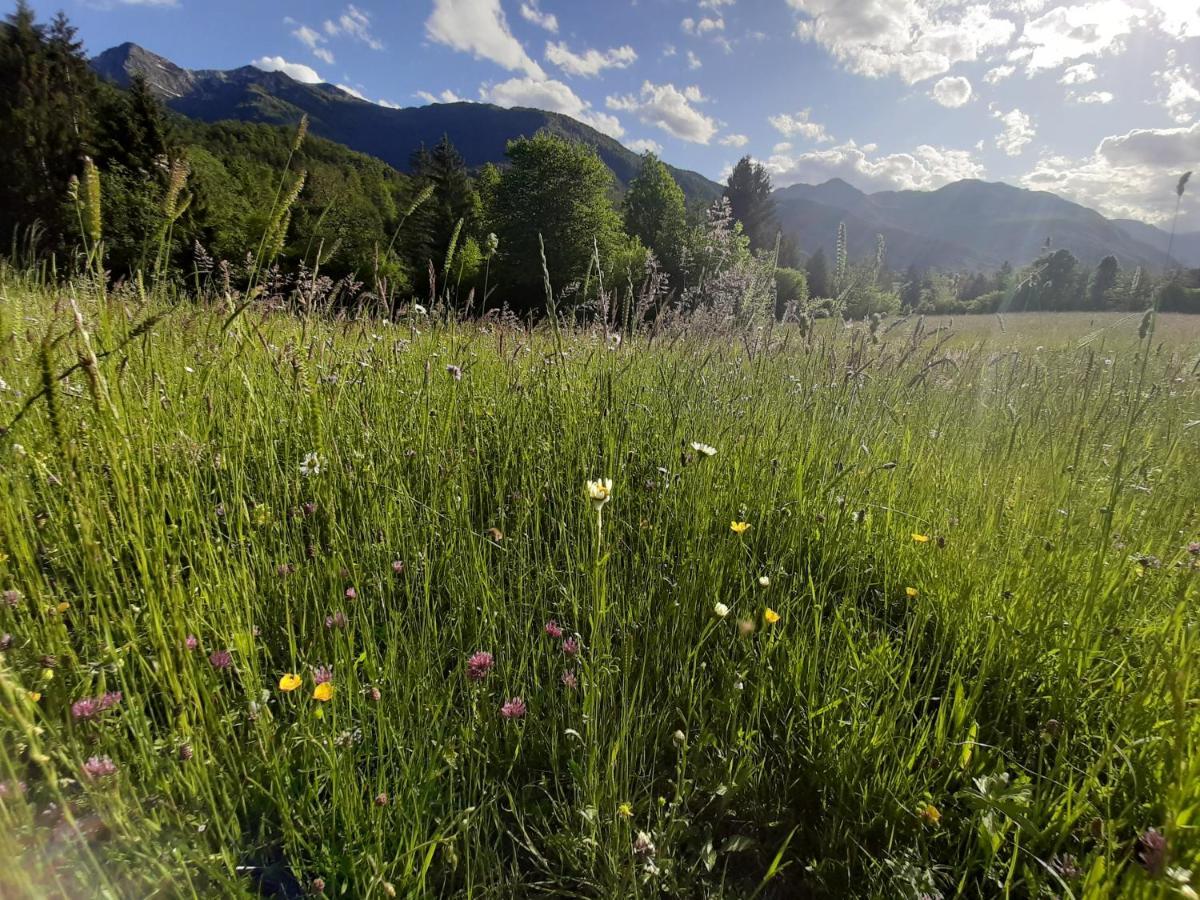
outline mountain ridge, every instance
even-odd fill
[[[912,190],[864,192],[838,177],[817,185],[797,184],[773,191],[780,225],[808,253],[819,247],[832,248],[839,223],[846,222],[851,257],[874,256],[877,234],[884,237],[889,265],[894,268],[981,269],[1030,263],[1047,246],[1067,249],[1088,265],[1111,253],[1125,267],[1140,265],[1159,270],[1166,264],[1167,232],[1137,220],[1112,220],[1091,209],[1051,193],[975,179],[957,181],[931,191]],[[448,135],[471,168],[503,161],[507,141],[544,130],[593,146],[624,189],[636,174],[641,157],[614,139],[564,114],[523,107],[508,108],[466,101],[399,108],[379,106],[329,83],[305,84],[283,73],[244,66],[228,70],[186,69],[134,43],[127,42],[98,54],[90,63],[100,76],[125,87],[135,73],[144,74],[152,91],[174,112],[209,123],[225,119],[293,125],[307,114],[312,132],[407,171],[412,151]],[[722,186],[695,172],[668,166],[691,204],[707,204],[721,195]],[[1200,266],[1199,232],[1175,236],[1172,255],[1178,263]]]
[[[546,130],[593,146],[623,188],[636,176],[641,157],[615,139],[563,114],[524,107],[503,108],[492,104],[464,102],[400,108],[384,107],[359,98],[329,83],[304,84],[281,72],[268,72],[249,65],[229,70],[186,69],[129,41],[107,50],[90,60],[94,70],[105,79],[125,87],[136,72],[145,76],[152,91],[171,109],[190,118],[211,122],[230,119],[292,125],[307,114],[312,132],[378,158],[401,171],[407,171],[411,154],[421,145],[432,146],[446,133],[471,169],[502,160],[509,140]],[[706,204],[720,196],[721,186],[698,173],[668,166],[690,202]]]

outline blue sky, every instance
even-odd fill
[[[61,0],[92,53],[130,39],[189,68],[230,68],[253,62],[307,80],[329,81],[379,103],[404,106],[453,99],[542,107],[574,115],[637,149],[651,148],[672,163],[718,178],[745,152],[767,165],[777,186],[841,176],[864,190],[932,188],[967,176],[1055,191],[1111,214],[1164,223],[1174,208],[1174,180],[1184,168],[1200,168],[1200,0],[996,0],[423,0],[337,2],[244,0]],[[1200,229],[1199,183],[1185,206],[1185,226]],[[36,1],[43,16],[58,7]]]

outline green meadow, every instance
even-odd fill
[[[1078,313],[711,329],[680,320],[615,337],[562,323],[530,329],[415,310],[337,318],[159,299],[80,281],[53,288],[11,269],[0,274],[0,816],[0,895],[7,897],[897,897],[1186,897],[1198,852],[1197,603],[1200,569],[1200,323],[1181,317]]]

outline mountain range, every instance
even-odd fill
[[[1109,220],[1097,212],[1049,193],[975,180],[958,181],[932,191],[862,192],[839,178],[818,185],[796,184],[773,192],[780,224],[804,251],[833,247],[838,224],[845,221],[851,257],[874,255],[877,235],[883,235],[890,268],[990,269],[1007,261],[1016,266],[1031,262],[1047,245],[1068,250],[1088,265],[1112,253],[1124,267],[1140,265],[1159,270],[1166,262],[1167,232],[1137,220]],[[307,114],[312,132],[380,159],[398,169],[406,171],[414,148],[433,145],[447,134],[470,168],[503,161],[507,141],[544,130],[593,146],[623,189],[637,173],[640,157],[614,139],[566,115],[543,110],[466,102],[393,109],[363,100],[334,85],[301,83],[284,74],[247,66],[231,70],[187,70],[133,43],[124,43],[93,58],[92,65],[101,76],[124,87],[136,73],[144,76],[152,91],[174,112],[202,121],[236,120],[291,125]],[[721,195],[722,186],[696,172],[669,167],[690,203],[707,204]],[[1172,257],[1185,265],[1200,266],[1200,231],[1175,236]]]

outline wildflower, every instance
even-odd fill
[[[456,381],[461,381],[462,377],[462,370],[460,366],[450,364],[446,366],[447,373]]]
[[[310,517],[316,514],[318,507],[316,503],[311,501],[309,501],[302,504],[301,508],[302,514],[306,517]]]
[[[1156,875],[1162,872],[1166,862],[1166,840],[1161,832],[1154,828],[1148,828],[1139,838],[1139,845],[1137,855],[1139,862],[1152,874]]]
[[[317,877],[310,882],[310,891],[314,894],[320,895],[324,893],[325,889],[325,882],[323,878]]]
[[[760,587],[765,589],[769,587],[771,583],[769,576],[765,575],[761,575],[757,580]]]
[[[574,672],[567,670],[563,672],[561,679],[562,684],[567,688],[574,691],[578,686],[578,679]]]
[[[513,697],[504,703],[500,710],[501,716],[506,719],[512,719],[521,718],[526,715],[527,707],[522,697]]]
[[[107,777],[113,775],[117,772],[117,767],[109,756],[92,756],[83,765],[83,774],[90,779],[97,779]]]
[[[673,743],[678,747],[683,747],[686,742],[686,734],[681,730],[676,729],[672,736]]]
[[[322,702],[327,702],[331,700],[334,694],[334,685],[328,681],[317,683],[312,694],[313,699]]]
[[[326,666],[321,666],[313,668],[313,675],[314,683],[318,685],[332,682],[333,678],[333,674],[331,668]]]
[[[494,658],[492,654],[485,651],[478,651],[471,656],[467,661],[467,677],[474,681],[482,681],[489,673],[494,665]]]
[[[12,451],[15,455],[19,457],[23,457],[27,455],[26,449],[19,443],[14,443],[12,446]]]
[[[299,466],[300,474],[306,477],[319,475],[322,470],[322,464],[320,458],[316,452],[308,452]]]
[[[276,571],[278,576],[282,578],[294,574],[295,568],[293,564],[287,563],[278,565]]]
[[[94,699],[87,698],[76,701],[71,708],[72,717],[77,720],[87,720],[93,718],[100,712],[98,703]]]
[[[713,610],[712,610],[715,617],[719,619],[723,619],[729,614],[729,607],[721,602],[714,603]]]
[[[781,618],[780,614],[768,607],[764,611],[764,619],[767,624],[770,625],[776,624]]]
[[[376,806],[381,806],[379,807],[387,806],[389,802],[389,798],[387,792],[381,792],[376,795],[374,802]]]
[[[191,760],[194,755],[193,747],[188,743],[184,742],[178,747],[177,756],[179,760],[185,762]]]
[[[272,513],[270,506],[266,504],[258,504],[254,509],[254,514],[253,516],[254,524],[261,527],[267,525],[271,521]]]
[[[563,653],[572,658],[579,652],[579,646],[578,641],[572,638],[568,638],[563,641],[562,647]]]
[[[716,448],[700,442],[693,441],[690,445],[692,449],[706,457],[713,457],[717,452]]]
[[[213,652],[209,657],[209,661],[212,667],[218,670],[224,670],[229,668],[232,664],[232,656],[230,651],[226,650],[219,650]]]
[[[300,676],[294,673],[286,673],[281,676],[278,686],[281,691],[286,692],[290,692],[295,690],[301,686],[302,680]]]
[[[1188,544],[1187,551],[1193,556],[1200,556],[1200,541],[1193,541]]]
[[[650,858],[655,855],[656,849],[650,834],[643,831],[639,831],[635,839],[633,846],[633,851],[636,856]]]
[[[926,543],[930,540],[929,536],[924,534],[918,533],[912,533],[912,540],[917,543]]]
[[[412,310],[417,314],[422,316],[427,315],[427,309],[423,305],[416,303],[412,304]]]
[[[394,575],[401,575],[405,570],[405,563],[401,560],[394,560],[392,563],[392,570]]]
[[[910,599],[916,598],[920,592],[914,587],[909,586],[905,588],[905,592],[906,596]]]
[[[934,827],[939,825],[941,818],[941,813],[932,803],[925,803],[918,807],[917,812],[918,816],[924,824]]]
[[[587,492],[594,508],[598,511],[608,502],[611,497],[613,483],[610,479],[606,479],[591,480],[587,481],[586,486]]]
[[[199,645],[198,639],[193,635],[189,634],[185,639],[184,646],[189,651],[195,651]]]
[[[372,685],[366,692],[368,699],[374,702],[380,702],[382,695],[380,689]]]
[[[625,801],[620,803],[617,811],[620,816],[624,818],[632,818],[634,813],[632,805],[629,801]]]
[[[346,628],[348,624],[348,619],[345,613],[340,610],[326,617],[325,622],[325,626],[328,630],[333,628],[342,629]]]
[[[547,635],[554,639],[558,639],[562,637],[563,633],[562,629],[555,620],[552,619],[547,621],[544,627],[544,630]]]
[[[4,652],[10,649],[13,641],[13,636],[7,632],[0,635],[0,653]]]
[[[751,619],[741,619],[738,624],[739,635],[744,638],[747,638],[754,634],[756,630],[756,623]]]
[[[1180,896],[1193,900],[1200,896],[1190,884],[1192,875],[1191,869],[1179,867],[1166,868],[1164,875],[1167,881],[1172,883]]]
[[[345,590],[344,595],[346,599],[351,600],[357,599],[357,590],[353,587],[349,587]]]
[[[11,608],[16,608],[20,603],[23,598],[21,592],[15,589],[10,589],[4,591],[0,596],[4,603]]]
[[[731,531],[740,536],[750,529],[751,525],[747,522],[734,520],[736,521],[731,521]]]

